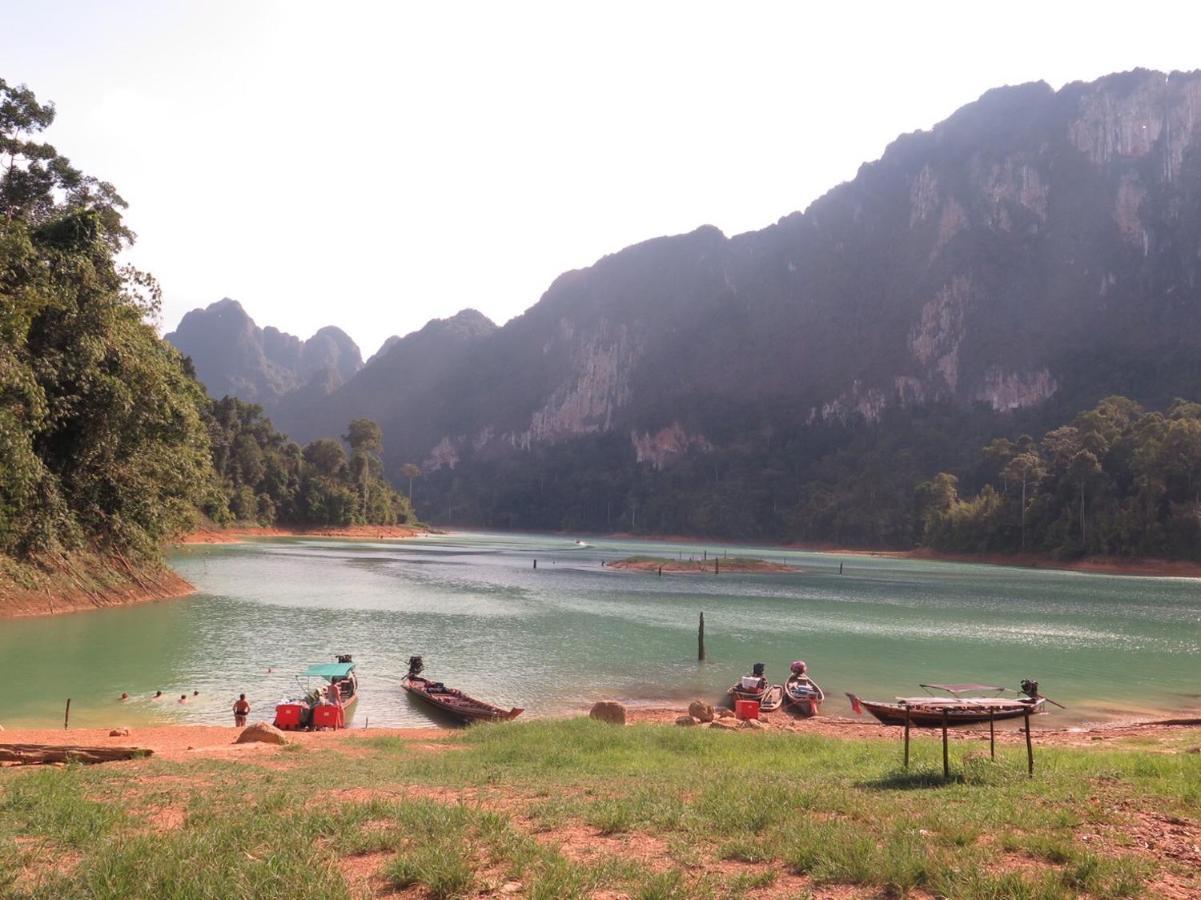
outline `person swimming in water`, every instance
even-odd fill
[[[123,692],[119,698],[121,702],[126,702],[129,698],[128,692]]]
[[[188,702],[188,698],[186,694],[181,694],[178,703],[183,704]]]
[[[156,700],[161,699],[164,693],[160,690],[157,690],[151,699]]]

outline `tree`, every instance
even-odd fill
[[[304,460],[320,474],[329,478],[336,478],[346,466],[346,455],[341,444],[337,441],[329,438],[323,438],[314,441],[305,446],[303,453]]]
[[[162,342],[145,320],[158,314],[160,292],[151,276],[117,264],[117,254],[134,240],[120,217],[125,205],[112,186],[82,174],[51,146],[34,138],[54,121],[54,106],[39,103],[31,90],[0,81],[0,353],[0,550],[16,555],[89,546],[153,557],[163,541],[189,526],[196,508],[210,497],[212,468],[201,412],[206,402],[203,392],[187,373],[180,355]]]
[[[1020,511],[1021,550],[1026,550],[1026,524],[1028,485],[1037,484],[1046,472],[1045,464],[1041,456],[1032,448],[1018,453],[1010,458],[1002,470],[1006,483],[1021,481]]]
[[[411,463],[407,463],[402,466],[401,471],[402,476],[408,479],[408,497],[411,505],[412,501],[413,485],[413,480],[420,477],[423,473],[421,468],[415,464]]]

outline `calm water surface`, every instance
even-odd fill
[[[782,681],[790,659],[804,658],[831,698],[827,712],[848,713],[844,690],[872,697],[917,693],[917,682],[978,680],[1013,686],[1023,677],[1038,679],[1048,695],[1072,707],[1042,720],[1046,725],[1201,708],[1201,581],[1129,578],[738,547],[738,553],[786,562],[800,569],[788,574],[697,576],[613,571],[599,564],[634,554],[699,557],[703,546],[591,538],[587,547],[558,536],[459,534],[400,542],[282,539],[180,549],[170,561],[200,592],[186,599],[51,618],[0,622],[0,723],[61,723],[64,700],[72,697],[72,723],[104,725],[154,720],[231,723],[230,706],[243,690],[262,716],[296,685],[295,673],[340,651],[355,654],[363,690],[355,725],[422,725],[432,721],[398,686],[410,655],[424,655],[428,674],[500,704],[524,706],[531,713],[553,713],[611,695],[638,702],[703,695],[715,698],[756,660]],[[697,613],[704,610],[709,661],[695,661]],[[195,689],[201,694],[183,706],[174,701]],[[115,700],[123,690],[134,698],[125,705]]]

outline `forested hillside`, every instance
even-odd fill
[[[92,549],[153,556],[162,542],[188,526],[210,480],[209,444],[201,416],[204,391],[184,370],[178,353],[162,342],[146,319],[158,313],[158,288],[149,276],[118,264],[117,256],[134,238],[121,220],[124,203],[112,186],[81,173],[37,135],[53,122],[54,107],[39,103],[30,90],[0,82],[0,149],[5,161],[0,177],[0,550],[11,557]]]
[[[977,449],[995,439],[1045,434],[1114,393],[1164,412],[1177,397],[1196,398],[1201,364],[1201,74],[1138,70],[1054,89],[1042,83],[997,88],[927,130],[901,136],[852,180],[764,230],[728,237],[711,227],[643,242],[559,277],[527,312],[496,329],[468,311],[395,342],[339,388],[280,409],[287,431],[303,441],[340,433],[347,415],[372,418],[383,426],[385,471],[398,479],[404,464],[419,464],[416,504],[433,521],[515,528],[698,534],[762,540],[827,541],[864,546],[912,547],[926,538],[917,486],[943,471],[955,474],[967,494],[996,479]],[[1097,549],[1087,530],[1078,552]]]
[[[159,311],[159,289],[151,276],[119,263],[119,254],[134,240],[121,215],[126,205],[112,186],[82,173],[38,135],[52,124],[56,112],[27,89],[0,82],[0,397],[0,601],[19,603],[21,592],[73,592],[100,604],[115,593],[162,594],[187,587],[161,566],[161,546],[194,526],[201,509],[218,523],[239,519],[300,524],[394,523],[411,519],[410,505],[381,479],[379,428],[366,419],[349,423],[349,457],[338,440],[317,441],[302,449],[277,433],[258,408],[232,400],[211,402],[178,351],[159,338],[152,323]]]
[[[991,441],[982,452],[989,480],[976,495],[961,499],[956,476],[944,472],[918,487],[923,543],[938,549],[971,552],[1039,551],[1065,557],[1093,554],[1201,559],[1201,404],[1177,400],[1164,412],[1149,412],[1127,398],[1114,396],[1036,439],[1029,436]]]
[[[203,513],[218,526],[248,521],[265,526],[280,524],[299,526],[391,525],[415,521],[408,498],[398,494],[382,476],[380,428],[367,418],[351,421],[345,439],[351,450],[348,456],[340,441],[324,437],[302,447],[277,432],[260,407],[227,397],[210,403],[205,416],[211,444],[216,488],[203,504]]]

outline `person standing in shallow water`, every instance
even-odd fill
[[[236,726],[241,727],[246,725],[247,718],[251,710],[251,706],[243,692],[233,706],[233,710]]]

